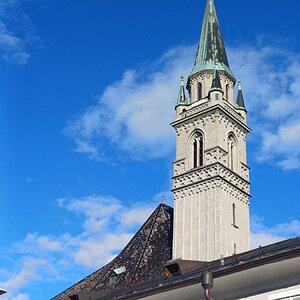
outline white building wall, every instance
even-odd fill
[[[297,285],[295,286],[283,289],[271,291],[271,292],[261,294],[245,298],[241,298],[240,300],[300,300],[300,285]]]

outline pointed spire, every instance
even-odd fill
[[[188,103],[185,93],[184,80],[184,76],[181,76],[180,79],[181,79],[181,83],[179,92],[178,96],[177,105],[187,105]]]
[[[230,76],[234,77],[230,69],[225,48],[221,33],[220,27],[217,16],[215,6],[213,0],[207,0],[206,8],[203,22],[200,40],[198,46],[196,57],[193,69],[190,75],[192,75],[203,70],[213,70],[216,63],[218,70],[226,71]]]
[[[221,81],[220,78],[219,71],[216,69],[215,69],[213,81],[212,82],[211,91],[213,90],[217,90],[222,91]]]
[[[238,106],[245,109],[244,97],[243,96],[242,90],[241,81],[238,81],[238,90],[237,101],[236,101]]]

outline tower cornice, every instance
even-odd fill
[[[239,113],[235,111],[235,108],[232,108],[231,105],[223,101],[219,103],[214,103],[210,101],[206,101],[206,102],[200,104],[196,106],[193,106],[192,108],[182,112],[177,120],[171,123],[171,125],[175,128],[185,122],[189,122],[195,118],[195,117],[202,116],[206,115],[215,111],[218,111],[225,115],[231,119],[241,128],[247,133],[251,132],[251,129],[245,124],[245,120]]]

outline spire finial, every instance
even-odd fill
[[[184,86],[184,76],[182,74],[180,77],[181,82],[181,86]]]
[[[238,80],[238,90],[242,90],[241,80]]]

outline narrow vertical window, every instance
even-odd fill
[[[236,169],[235,168],[236,152],[236,142],[234,137],[231,133],[228,138],[228,168],[232,170]]]
[[[232,215],[233,221],[232,225],[235,227],[237,227],[236,222],[236,207],[235,203],[233,203],[232,208]]]
[[[229,84],[227,84],[226,87],[226,100],[229,101]]]
[[[197,86],[198,100],[201,100],[202,98],[202,84],[200,83],[199,82]]]
[[[203,166],[204,162],[204,146],[203,137],[201,133],[197,132],[194,136],[192,140],[193,141],[192,148],[193,166],[194,168],[198,167]]]
[[[234,167],[234,146],[233,142],[231,142],[230,147],[231,164],[230,167],[232,171]]]
[[[194,165],[194,167],[195,169],[198,165],[197,164],[197,141],[195,138],[193,145],[193,153],[194,163],[193,161]]]
[[[199,140],[199,166],[203,166],[203,149],[204,151],[203,146],[203,140],[202,135]]]
[[[234,243],[234,254],[233,252],[234,256],[237,252],[237,245],[238,244]]]

